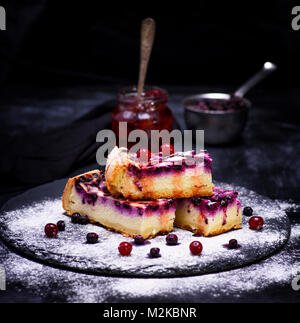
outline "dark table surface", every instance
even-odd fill
[[[291,289],[291,278],[300,273],[299,244],[300,220],[298,207],[300,198],[299,181],[300,177],[299,148],[300,141],[299,122],[300,95],[298,88],[282,89],[263,89],[259,87],[248,96],[253,104],[243,136],[235,143],[221,147],[205,146],[213,158],[213,179],[246,187],[270,198],[278,200],[282,208],[286,209],[292,224],[291,241],[276,255],[259,263],[243,268],[219,274],[207,275],[202,280],[206,284],[201,287],[199,277],[188,277],[172,281],[165,279],[161,281],[161,290],[157,289],[157,279],[143,280],[99,277],[70,272],[36,263],[16,254],[0,243],[0,261],[6,269],[7,281],[7,291],[0,291],[0,302],[108,302],[145,301],[149,302],[164,301],[211,302],[234,301],[300,301],[299,293]],[[83,86],[74,86],[46,87],[14,86],[1,89],[0,106],[2,154],[6,140],[29,132],[42,133],[69,125],[95,108],[115,99],[118,86],[87,85]],[[235,88],[218,86],[210,89],[203,87],[166,86],[170,95],[169,104],[181,129],[186,127],[180,102],[184,96],[196,93],[220,91],[233,92]],[[10,198],[30,188],[30,185],[23,185],[6,179],[0,183],[0,204],[2,205]],[[67,177],[84,169],[89,169],[97,166],[93,160],[87,160],[86,164],[74,165],[63,177]],[[190,291],[182,287],[180,297],[174,290],[174,283],[188,286],[194,282],[199,283],[199,290]],[[134,284],[144,284],[145,294],[134,295]],[[213,284],[214,278],[229,286],[227,288],[218,284]],[[236,277],[239,284],[231,286],[232,277]],[[249,281],[242,281],[241,276],[253,281],[253,286],[249,286]],[[259,276],[271,271],[271,277]],[[95,291],[95,285],[104,287]],[[254,272],[258,276],[250,278]],[[45,278],[41,280],[41,271]],[[214,285],[214,294],[210,291]],[[280,278],[276,273],[281,272]]]

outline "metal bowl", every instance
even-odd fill
[[[235,111],[210,111],[192,108],[202,99],[217,99],[228,100],[231,95],[224,93],[205,93],[187,97],[182,102],[185,109],[185,119],[188,129],[195,130],[204,130],[204,139],[206,144],[217,145],[230,143],[235,140],[241,135],[246,123],[248,115],[248,111],[251,105],[249,100],[243,98],[246,107]]]

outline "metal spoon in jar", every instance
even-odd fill
[[[140,61],[139,76],[137,90],[138,100],[141,97],[145,82],[148,65],[153,45],[155,33],[155,21],[151,18],[147,18],[142,21],[141,30],[141,44]]]

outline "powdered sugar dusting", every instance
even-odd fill
[[[142,302],[157,301],[170,301],[175,300],[179,302],[204,301],[217,301],[221,299],[236,300],[254,295],[259,296],[264,290],[273,286],[287,290],[291,289],[291,281],[300,271],[300,260],[292,251],[299,243],[300,225],[293,226],[290,239],[284,250],[273,256],[259,263],[233,270],[217,273],[198,276],[175,278],[128,278],[106,277],[83,274],[52,268],[29,260],[12,253],[8,254],[0,260],[6,270],[7,275],[8,287],[18,286],[18,290],[29,289],[35,295],[39,295],[42,299],[69,302],[128,302],[135,301]]]

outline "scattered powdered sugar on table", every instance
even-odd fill
[[[64,302],[164,302],[205,302],[209,301],[246,299],[250,297],[257,299],[266,293],[267,289],[273,287],[284,290],[291,290],[291,281],[300,271],[299,253],[294,252],[299,249],[300,223],[293,226],[289,241],[283,250],[269,258],[258,263],[241,268],[223,272],[196,276],[177,278],[129,278],[107,277],[91,275],[58,269],[43,265],[29,260],[13,253],[8,252],[0,258],[0,262],[5,267],[7,275],[8,289],[16,288],[21,292],[25,289],[29,290],[34,295],[38,295],[42,300]]]
[[[251,205],[255,213],[263,217],[265,222],[263,230],[257,231],[249,229],[247,222],[249,218],[244,216],[243,229],[232,231],[212,237],[194,237],[191,232],[175,228],[174,232],[178,235],[179,244],[175,246],[166,246],[165,236],[159,236],[149,241],[152,243],[141,246],[134,246],[130,257],[119,256],[118,247],[119,243],[123,241],[132,242],[133,238],[125,238],[120,234],[109,231],[102,227],[90,224],[86,225],[78,225],[71,223],[70,218],[64,215],[60,199],[44,200],[16,210],[6,212],[0,219],[0,229],[1,235],[7,243],[23,254],[48,264],[91,273],[133,277],[169,277],[194,275],[217,272],[245,265],[266,257],[274,252],[287,241],[289,234],[289,222],[285,214],[276,203],[244,188],[234,188],[239,191],[239,195],[243,205]],[[66,223],[66,230],[59,233],[57,238],[53,239],[47,238],[44,233],[44,225],[50,222],[55,223],[62,218]],[[192,256],[189,251],[189,244],[194,240],[199,240],[203,245],[203,250],[201,256]],[[86,236],[87,232],[96,232],[99,236],[99,242],[95,244],[86,244]],[[148,254],[151,247],[160,247],[162,258],[149,259]],[[223,247],[234,237],[242,247],[234,250],[228,250]],[[229,185],[221,184],[223,188],[233,189]]]

